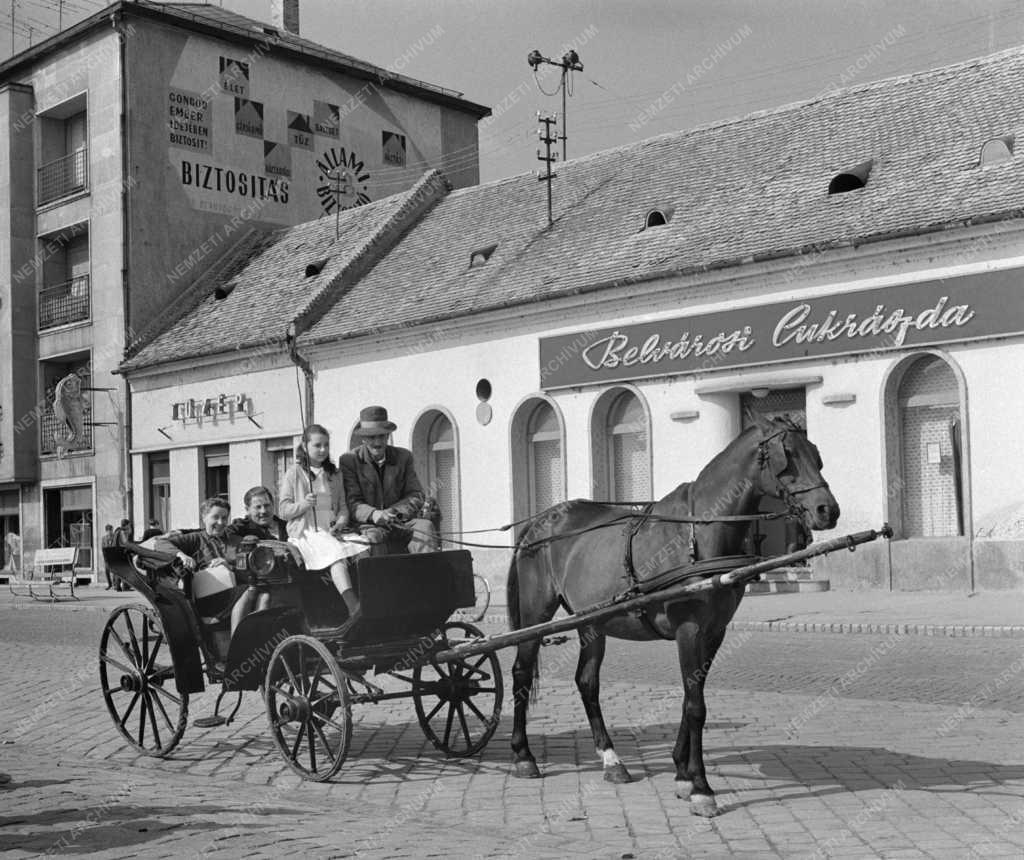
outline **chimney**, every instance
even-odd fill
[[[295,35],[299,35],[299,0],[271,0],[271,23],[274,28],[280,31],[286,31]]]

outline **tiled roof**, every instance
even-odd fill
[[[987,217],[1020,217],[1024,198],[1024,49],[1013,50],[929,72],[881,81],[739,119],[662,136],[559,164],[553,186],[555,225],[547,227],[544,185],[531,174],[453,192],[362,281],[346,294],[307,337],[324,340],[553,297],[666,274],[695,271],[905,233],[918,233]],[[991,136],[1016,133],[1018,157],[1008,164],[979,168],[979,148]],[[871,158],[875,163],[864,189],[829,196],[827,186],[836,173]],[[640,232],[647,211],[675,207],[668,225]],[[497,248],[485,266],[469,270],[471,251],[498,242]]]
[[[406,192],[332,216],[260,235],[236,248],[214,266],[224,273],[223,277],[202,278],[193,292],[199,292],[188,310],[173,320],[168,320],[163,329],[122,363],[121,370],[130,370],[189,357],[198,357],[262,346],[283,350],[287,327],[333,287],[351,261],[364,252],[366,246],[423,184],[423,180]],[[307,265],[325,263],[319,274],[306,277]],[[226,298],[218,299],[215,292],[227,293]]]
[[[530,174],[454,191],[429,210],[367,274],[350,286],[299,343],[344,338],[675,274],[699,271],[962,225],[967,221],[1022,217],[1024,208],[1024,48],[920,74],[878,82],[731,121],[657,137],[557,165],[553,227],[548,225],[544,184]],[[282,332],[297,312],[304,288],[303,267],[332,244],[332,218],[278,233],[262,255],[234,278],[238,289],[222,304],[209,299],[156,344],[148,355],[178,358],[182,344],[196,355],[224,350],[224,332],[252,324],[253,335]],[[344,213],[342,229],[367,236],[387,213],[401,206],[401,196]],[[979,168],[980,147],[988,138],[1016,134],[1021,154],[1008,163]],[[838,172],[867,160],[874,162],[866,188],[829,196],[828,184]],[[674,209],[668,225],[641,231],[644,217],[651,208]],[[469,268],[471,252],[498,243],[484,266]],[[298,256],[291,249],[301,239],[308,244]]]

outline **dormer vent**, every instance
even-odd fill
[[[828,194],[844,193],[865,187],[873,165],[873,160],[868,160],[854,166],[841,171],[831,180],[828,189]]]
[[[645,217],[642,229],[643,230],[666,225],[671,219],[674,212],[674,207],[670,206],[662,206],[650,209]]]
[[[497,243],[471,251],[469,267],[470,269],[482,267],[486,264],[497,247]]]
[[[985,167],[1013,160],[1014,140],[1014,135],[1004,135],[992,138],[986,141],[981,148],[979,163],[980,167]]]
[[[322,260],[310,263],[306,266],[305,275],[307,278],[316,276],[320,274],[327,262],[326,258]]]

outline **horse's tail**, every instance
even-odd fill
[[[517,559],[519,546],[518,541],[514,548],[507,577],[506,592],[506,599],[509,627],[511,631],[519,628],[521,619],[520,612],[519,579]]]

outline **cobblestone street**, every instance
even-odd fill
[[[105,611],[5,604],[0,609],[0,634],[7,658],[0,707],[4,730],[0,766],[13,780],[1,788],[0,849],[15,858],[49,853],[127,856],[498,857],[1018,857],[1024,852],[1024,756],[1020,745],[1024,676],[1020,640],[730,632],[709,681],[706,759],[723,814],[711,821],[694,817],[674,795],[672,756],[680,705],[672,645],[611,643],[601,695],[618,752],[635,779],[628,786],[604,783],[572,679],[576,660],[575,642],[544,649],[540,701],[532,708],[531,740],[545,777],[538,781],[513,781],[508,773],[511,708],[508,694],[501,726],[483,756],[468,760],[446,759],[423,737],[408,699],[358,707],[349,761],[331,784],[303,783],[287,768],[269,738],[261,699],[248,693],[236,723],[211,730],[189,726],[181,745],[167,761],[135,756],[117,735],[98,691],[95,654]],[[212,712],[213,694],[192,699],[191,718]]]

